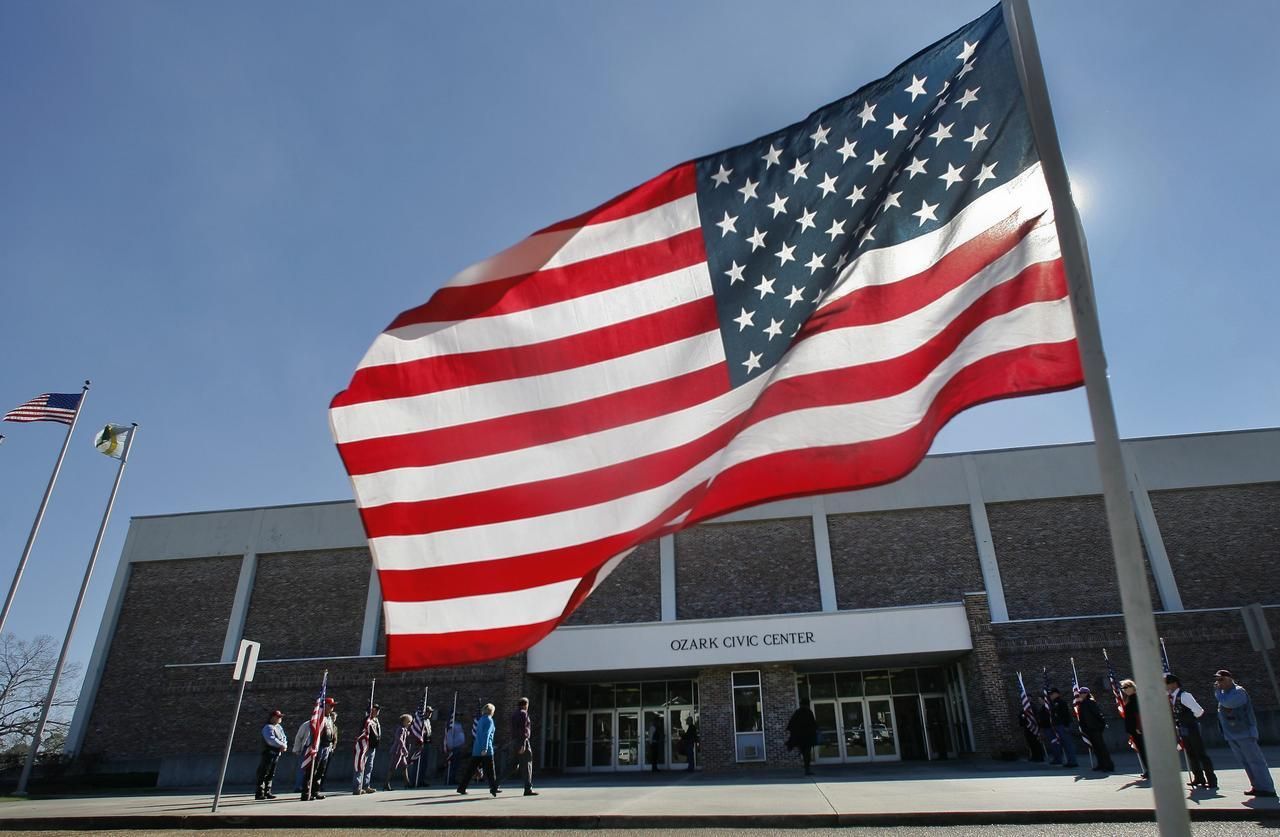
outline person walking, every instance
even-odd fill
[[[1235,680],[1230,670],[1221,669],[1215,673],[1215,694],[1218,704],[1218,719],[1223,736],[1236,757],[1242,764],[1251,783],[1250,789],[1244,794],[1259,797],[1276,797],[1275,785],[1266,761],[1258,742],[1259,736],[1254,709],[1247,693]]]
[[[481,708],[481,717],[477,720],[472,747],[471,759],[464,771],[456,792],[464,795],[468,793],[467,787],[476,769],[484,769],[489,782],[491,796],[496,796],[501,790],[498,785],[494,761],[494,736],[495,728],[493,717],[495,706],[489,702]]]
[[[1072,711],[1056,687],[1050,687],[1048,693],[1050,700],[1050,718],[1051,728],[1050,741],[1054,764],[1058,763],[1060,758],[1065,758],[1064,766],[1070,768],[1079,766],[1071,733]]]
[[[528,712],[529,702],[528,697],[521,697],[517,703],[517,708],[513,713],[511,719],[511,729],[513,758],[511,776],[522,775],[524,782],[524,796],[538,795],[532,786],[533,758],[531,743],[531,720]]]
[[[1082,686],[1078,692],[1080,699],[1078,704],[1080,729],[1094,752],[1097,763],[1093,770],[1103,772],[1114,772],[1115,766],[1105,741],[1104,734],[1107,724],[1099,706],[1090,689]]]
[[[414,769],[415,787],[426,787],[430,785],[430,780],[436,764],[436,755],[432,746],[433,734],[432,720],[435,709],[428,705],[423,707],[422,734],[422,743],[417,755],[417,764]]]
[[[467,759],[466,745],[465,718],[460,716],[447,726],[445,734],[445,745],[448,751],[445,784],[454,784]]]
[[[405,790],[409,789],[411,785],[409,774],[410,754],[410,729],[413,719],[412,715],[405,713],[399,717],[399,727],[395,730],[389,755],[390,764],[383,790],[392,791],[391,780],[399,770],[402,774]]]
[[[682,741],[685,747],[685,753],[687,760],[686,770],[692,771],[696,770],[697,751],[700,741],[698,727],[691,712],[686,718],[686,723],[682,736]]]
[[[357,769],[353,776],[353,795],[357,795],[376,792],[376,788],[371,786],[375,756],[380,743],[381,730],[379,718],[380,704],[373,703],[365,720],[365,725],[363,734],[366,738],[365,746],[366,748],[363,763],[356,762]],[[357,750],[361,747],[361,742],[357,739],[356,746]]]
[[[647,758],[651,766],[651,770],[655,772],[659,771],[659,764],[662,760],[663,745],[665,738],[662,720],[654,713],[646,730]]]
[[[1127,735],[1139,754],[1142,769],[1141,779],[1150,778],[1147,769],[1147,757],[1136,688],[1136,684],[1133,680],[1128,679],[1120,681],[1120,686],[1124,699],[1124,723]]]
[[[1192,781],[1187,784],[1192,787],[1218,788],[1218,782],[1212,761],[1207,752],[1201,736],[1199,719],[1203,716],[1204,710],[1191,693],[1184,690],[1179,678],[1172,674],[1167,674],[1165,678],[1166,686],[1173,708],[1173,718],[1176,732],[1183,746],[1192,775]]]
[[[788,749],[798,748],[803,761],[804,775],[814,775],[811,768],[812,748],[817,744],[817,722],[807,699],[795,710],[789,720],[786,728],[789,734],[787,742]]]
[[[260,800],[277,798],[271,791],[275,772],[280,757],[288,748],[288,743],[281,724],[283,713],[277,708],[270,715],[267,722],[261,730],[264,745],[256,775],[255,799]]]

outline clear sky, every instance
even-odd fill
[[[347,498],[351,490],[329,436],[325,409],[377,332],[399,311],[424,301],[445,278],[549,223],[576,214],[678,163],[781,127],[864,84],[986,10],[993,0],[873,3],[846,0],[594,2],[65,2],[4,0],[0,19],[0,412],[44,391],[76,391],[85,377],[95,381],[8,628],[23,638],[45,632],[61,638],[114,474],[113,462],[91,450],[91,433],[105,422],[139,422],[140,432],[71,658],[87,662],[130,516]],[[1275,329],[1280,293],[1268,248],[1280,180],[1275,165],[1278,3],[1072,2],[1032,2],[1068,168],[1080,193],[1121,433],[1130,437],[1280,425]],[[935,452],[1079,441],[1092,437],[1082,390],[982,406],[956,419],[937,440]],[[61,424],[0,425],[0,588],[7,589],[63,434]]]

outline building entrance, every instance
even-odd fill
[[[575,772],[622,772],[653,768],[666,769],[686,767],[689,760],[688,745],[683,741],[690,722],[697,723],[697,684],[692,681],[659,681],[639,683],[574,685],[549,684],[547,688],[547,720],[544,726],[546,761],[543,765]]]

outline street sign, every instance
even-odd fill
[[[1276,644],[1270,630],[1261,604],[1251,604],[1241,608],[1242,615],[1251,645],[1254,651],[1264,652],[1275,648]]]
[[[261,643],[248,640],[241,640],[233,675],[233,680],[241,680],[242,674],[244,682],[251,682],[253,679],[259,654]]]

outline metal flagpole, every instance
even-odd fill
[[[1078,725],[1080,721],[1079,703],[1078,701],[1080,687],[1074,657],[1070,657],[1071,664],[1073,675],[1073,704],[1074,712]],[[1082,726],[1081,729],[1081,737],[1087,747],[1088,747],[1091,761],[1091,768],[1096,767],[1098,762],[1091,743],[1085,734]]]
[[[37,725],[31,739],[25,763],[15,793],[19,796],[26,795],[28,783],[44,729],[66,660],[73,635],[115,501],[132,445],[137,434],[138,424],[133,423],[120,458],[118,469],[104,514],[94,543],[61,649]]]
[[[1002,0],[1003,14],[1013,48],[1015,64],[1026,99],[1033,134],[1052,203],[1070,295],[1092,424],[1129,648],[1142,705],[1153,709],[1161,704],[1157,634],[1136,523],[1136,514],[1122,465],[1122,454],[1095,304],[1085,237],[1072,199],[1069,179],[1061,152],[1027,0]],[[1172,713],[1147,710],[1149,766],[1158,825],[1163,837],[1191,837],[1189,818],[1173,745]]]
[[[49,481],[39,507],[31,530],[18,564],[2,610],[0,614],[0,635],[2,633],[9,614],[24,570],[38,533],[50,497],[56,481],[90,386],[90,381],[86,380],[83,386],[81,397],[68,429]]]
[[[417,763],[415,770],[414,788],[420,787],[420,778],[422,763],[425,759],[427,755],[427,748],[425,738],[425,729],[428,721],[425,710],[427,703],[429,691],[429,686],[425,686],[422,704],[422,717],[423,725],[422,730],[424,738],[420,744]]]
[[[453,698],[450,721],[446,729],[445,745],[449,752],[446,761],[446,784],[449,784],[448,775],[449,773],[448,766],[452,765],[453,769],[453,773],[456,777],[458,766],[452,764],[454,757],[453,749],[448,746],[448,732],[457,724],[456,711],[458,694],[456,689]]]
[[[1175,739],[1178,745],[1177,749],[1181,753],[1182,761],[1181,759],[1182,768],[1194,779],[1189,763],[1189,758],[1181,735],[1177,730],[1175,725]],[[1171,668],[1163,637],[1159,637],[1159,642],[1161,654],[1161,663],[1164,674],[1167,675],[1171,673]],[[1166,693],[1166,698],[1172,712],[1173,706],[1173,699],[1172,694]]]
[[[307,749],[315,748],[315,752],[309,764],[309,769],[306,776],[306,782],[302,791],[308,798],[312,797],[315,770],[319,755],[319,730],[310,730],[314,740],[308,743]],[[322,678],[322,693],[327,694],[327,678],[328,670],[325,669]],[[321,720],[321,728],[323,728],[326,711],[322,701],[321,711],[322,715]]]

